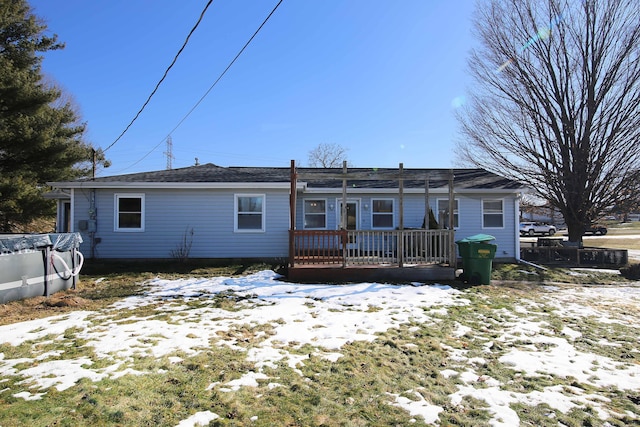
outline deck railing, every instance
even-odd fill
[[[297,264],[339,264],[344,263],[343,246],[343,242],[347,241],[347,230],[293,230],[293,262]]]
[[[296,230],[292,232],[293,246],[293,255],[290,260],[294,264],[329,264],[358,265],[419,265],[451,263],[455,254],[450,253],[451,243],[454,237],[452,230],[438,230],[410,229],[405,230]]]

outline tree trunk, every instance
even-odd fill
[[[573,242],[582,245],[582,237],[584,233],[585,229],[584,225],[575,222],[571,223],[567,220],[568,234],[569,242]]]

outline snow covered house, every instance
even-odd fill
[[[450,277],[457,261],[455,240],[479,233],[494,235],[498,246],[496,258],[512,260],[519,257],[519,199],[524,187],[513,181],[480,169],[418,169],[386,168],[297,168],[292,160],[290,167],[224,167],[208,164],[177,169],[50,183],[58,199],[58,231],[76,231],[82,233],[83,243],[80,249],[88,258],[131,259],[169,259],[188,249],[188,258],[223,259],[278,259],[288,263],[290,271],[311,271],[309,267],[341,269],[360,267],[362,271],[378,268],[429,266],[449,267],[445,276]]]

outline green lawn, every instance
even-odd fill
[[[551,426],[604,426],[626,426],[640,421],[640,396],[637,389],[623,386],[640,372],[637,338],[640,334],[639,299],[637,292],[619,300],[611,283],[625,279],[603,272],[586,273],[557,268],[544,272],[519,265],[496,266],[493,286],[461,287],[448,303],[429,302],[405,320],[405,306],[391,307],[393,300],[380,300],[375,304],[361,305],[345,296],[338,305],[310,293],[305,303],[290,314],[288,299],[296,292],[293,287],[274,300],[232,291],[191,293],[184,297],[147,297],[151,282],[134,284],[137,279],[159,276],[149,273],[85,276],[76,297],[83,295],[88,307],[67,307],[65,317],[80,309],[91,309],[73,323],[64,317],[51,323],[63,325],[57,333],[33,329],[34,338],[15,345],[0,342],[0,426],[173,426],[197,413],[216,414],[210,426],[428,426],[419,408],[440,408],[435,417],[439,426],[488,426],[514,414],[522,425]],[[331,319],[343,316],[362,335],[379,315],[398,319],[397,326],[375,332],[375,339],[353,339],[336,349],[325,349],[312,342],[301,344],[302,335],[278,335],[310,325],[319,335],[343,335],[343,329],[331,329]],[[79,360],[78,371],[92,372],[103,377],[81,379],[62,390],[30,381],[28,375],[49,363]],[[220,328],[207,342],[154,357],[153,350],[176,340],[196,340],[207,328]],[[109,344],[132,339],[131,345],[103,355],[92,342],[120,329],[129,332]],[[520,352],[545,361],[537,373],[528,373],[507,360]],[[176,287],[216,277],[210,273],[191,280],[192,274],[171,275]],[[129,294],[148,302],[116,308],[111,305]],[[232,386],[256,372],[253,385]],[[261,365],[259,354],[264,350],[275,361]],[[143,334],[150,325],[163,325],[157,334]],[[42,381],[59,377],[60,372],[52,370]],[[242,320],[259,312],[261,321]],[[514,281],[525,279],[530,283],[499,282],[497,278]],[[192,331],[183,335],[172,331],[187,327]],[[0,336],[8,338],[19,333],[20,329]],[[422,288],[397,287],[398,292]],[[590,283],[587,287],[569,282]],[[340,357],[324,357],[338,352]],[[405,407],[417,408],[414,414]]]
[[[640,222],[632,222],[624,224],[614,223],[607,224],[608,232],[605,236],[584,236],[583,241],[586,246],[606,248],[619,249],[640,250]]]

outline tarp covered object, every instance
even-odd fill
[[[73,248],[78,248],[82,240],[80,233],[55,233],[51,234],[31,234],[19,235],[13,234],[0,236],[0,252],[5,254],[29,250],[35,250],[47,247],[63,252],[69,251]]]

